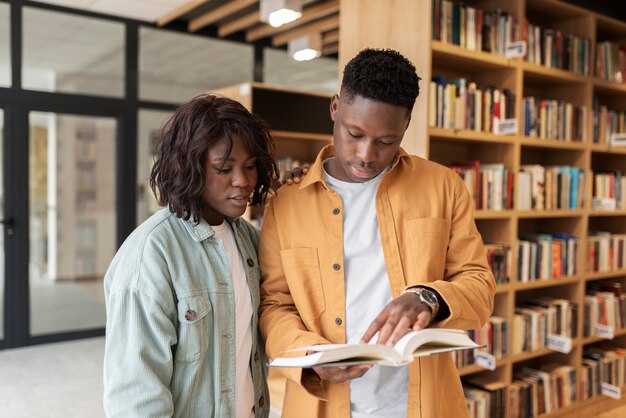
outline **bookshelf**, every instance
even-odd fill
[[[501,164],[514,174],[514,207],[506,210],[479,209],[475,211],[476,224],[486,243],[503,243],[514,252],[509,283],[497,284],[493,315],[507,319],[512,329],[516,307],[542,297],[560,298],[576,304],[578,310],[575,336],[571,338],[571,351],[564,353],[548,348],[508,355],[496,360],[494,371],[473,364],[459,369],[463,382],[476,378],[505,384],[508,392],[504,417],[516,416],[511,403],[520,373],[527,368],[541,369],[553,362],[575,372],[577,390],[574,402],[553,410],[535,414],[544,417],[587,417],[626,404],[626,387],[622,387],[621,401],[602,395],[586,399],[579,387],[585,368],[585,351],[608,344],[626,348],[626,327],[615,327],[613,340],[592,335],[583,336],[585,297],[596,282],[620,283],[626,290],[626,268],[612,268],[607,271],[593,272],[586,266],[591,247],[586,240],[591,231],[605,231],[615,235],[626,234],[626,209],[598,210],[593,207],[594,181],[590,172],[615,171],[626,172],[626,148],[612,147],[605,142],[594,142],[594,104],[618,112],[626,112],[626,83],[605,80],[596,75],[596,56],[598,45],[606,41],[626,45],[626,23],[556,0],[463,1],[463,6],[490,11],[498,8],[520,23],[526,22],[551,31],[549,36],[562,37],[563,45],[578,46],[576,58],[534,62],[489,52],[471,50],[433,36],[433,10],[443,2],[399,0],[387,12],[373,0],[342,0],[340,19],[340,68],[363,47],[395,48],[414,62],[422,79],[420,96],[412,117],[413,130],[407,132],[403,145],[407,150],[445,165],[476,160],[482,164]],[[473,81],[480,89],[489,86],[514,94],[512,119],[517,120],[517,129],[509,135],[500,135],[491,130],[468,128],[467,124],[433,123],[431,97],[438,92],[429,87],[430,80],[444,77],[447,81],[465,78],[464,89]],[[519,282],[516,250],[518,238],[540,232],[569,234],[578,238],[574,275]],[[520,174],[531,165],[570,167],[569,174],[584,170],[584,201],[570,208],[559,206],[548,209],[522,209],[518,201]],[[547,101],[577,113],[571,124],[562,128],[550,140],[526,134],[524,98]],[[510,348],[514,337],[509,329],[508,342]],[[523,25],[519,36],[524,38]]]

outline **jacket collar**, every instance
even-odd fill
[[[335,156],[334,145],[326,145],[319,153],[314,163],[311,167],[307,175],[305,176],[300,184],[299,188],[303,189],[311,185],[319,182],[325,186],[323,171],[323,162],[326,160]],[[396,167],[401,160],[412,168],[414,168],[414,164],[409,155],[401,146],[398,152],[394,158],[391,165],[390,172]]]
[[[185,228],[193,240],[197,242],[201,242],[213,236],[215,233],[212,227],[203,219],[200,220],[200,223],[196,224],[192,217],[188,220],[186,220],[179,218],[185,227]],[[231,226],[232,224],[234,230],[236,230],[236,223],[237,219],[228,217],[224,218]]]

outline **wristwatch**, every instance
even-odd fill
[[[421,287],[414,287],[406,289],[404,293],[411,292],[416,294],[421,302],[425,304],[431,311],[432,321],[436,318],[439,308],[439,303],[437,295],[431,290],[427,288]]]

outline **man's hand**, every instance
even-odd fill
[[[310,166],[307,162],[301,166],[292,167],[292,170],[287,170],[284,174],[283,179],[281,179],[281,183],[290,185],[295,183],[296,184],[300,183],[302,177],[303,177],[308,173]]]
[[[319,375],[321,379],[334,384],[344,383],[343,382],[358,378],[364,375],[374,365],[355,365],[353,366],[325,367],[314,368],[314,371]]]
[[[421,302],[416,294],[407,292],[392,300],[380,313],[371,324],[363,336],[361,342],[368,343],[375,334],[379,332],[377,343],[392,346],[411,329],[416,331],[427,327],[431,321],[432,317],[430,310],[425,304]]]

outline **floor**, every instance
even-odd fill
[[[102,405],[102,362],[104,351],[104,337],[0,351],[0,418],[99,418],[104,417]],[[281,414],[274,410],[269,418],[278,418]]]
[[[102,405],[102,362],[104,351],[104,337],[0,351],[0,418],[97,418],[104,417]],[[597,418],[626,418],[626,405],[598,416]],[[269,418],[276,418],[280,416],[278,411],[273,410]]]
[[[102,362],[104,350],[104,337],[78,341],[59,343],[9,350],[0,351],[0,418],[95,418],[104,417],[102,405]]]

